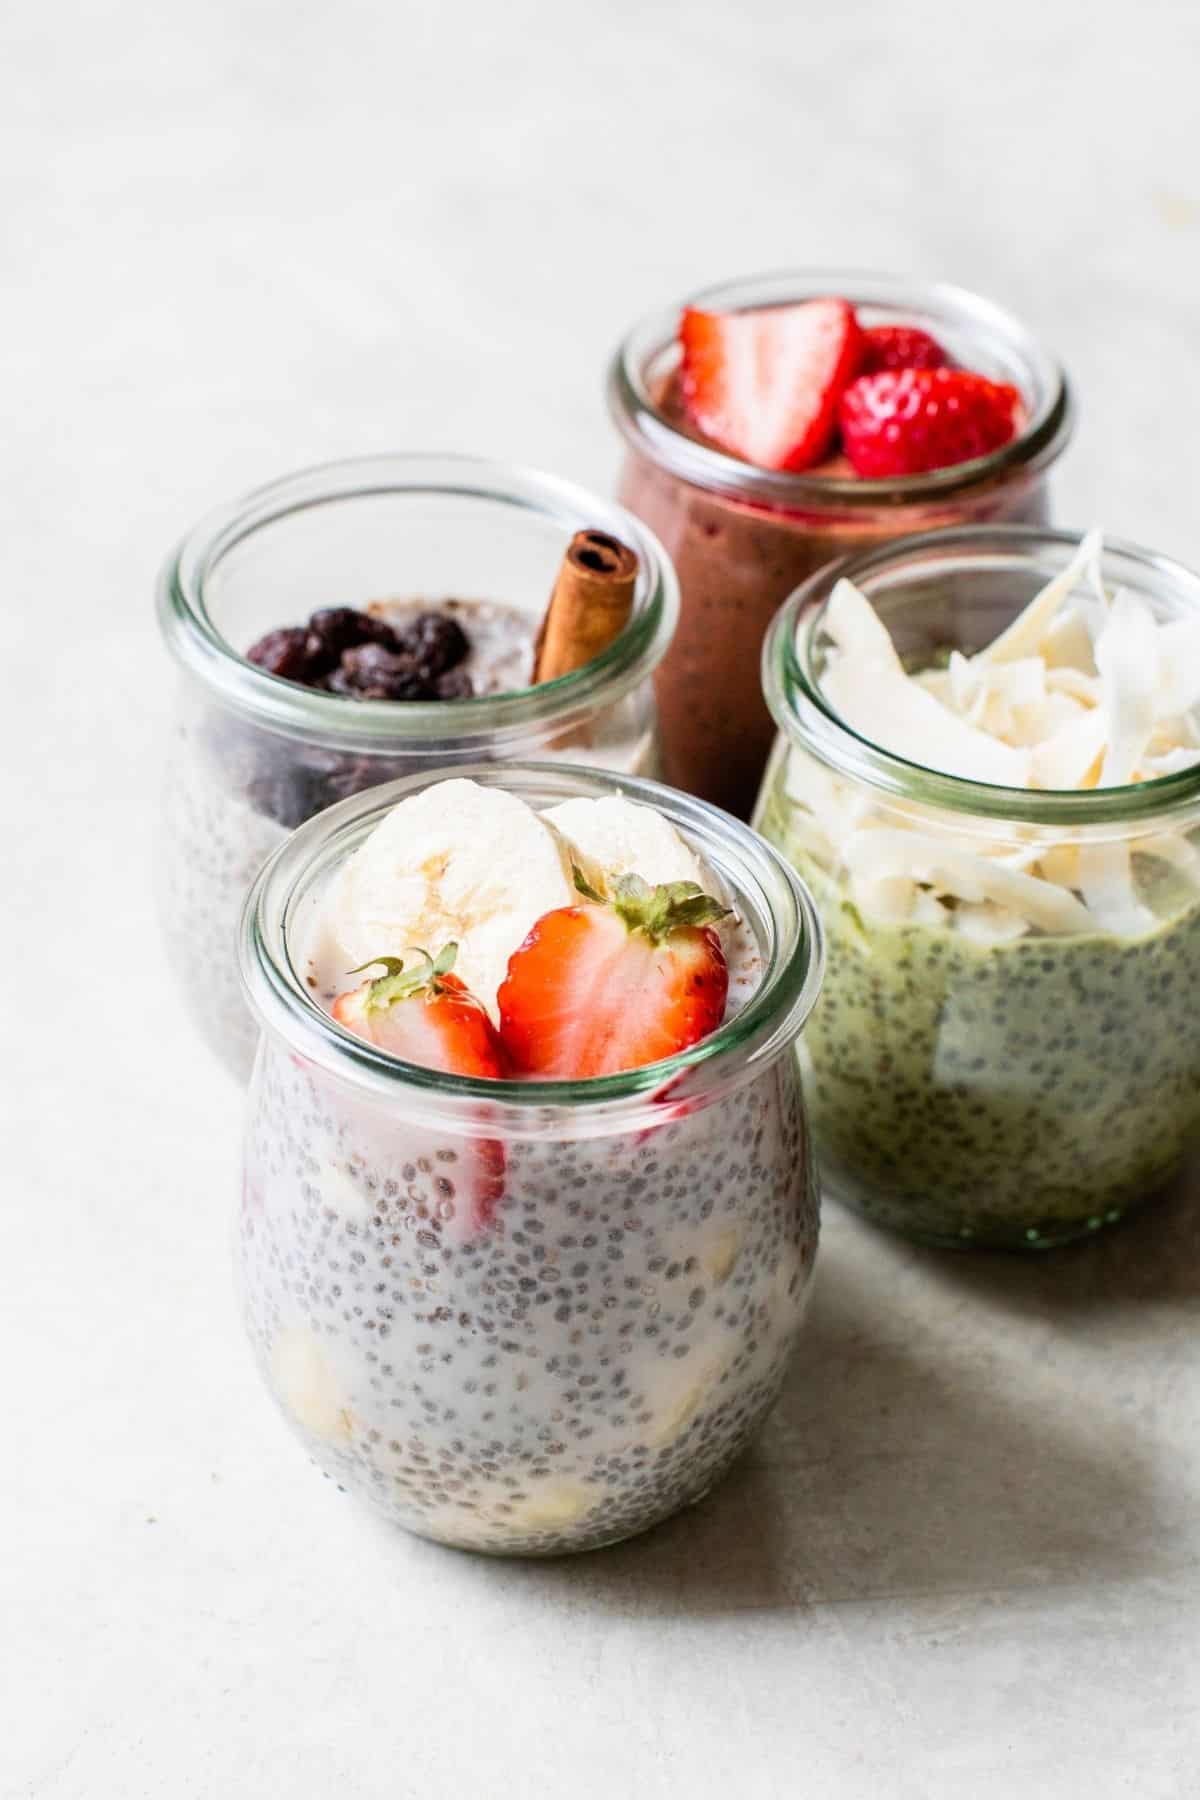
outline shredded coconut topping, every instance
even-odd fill
[[[829,702],[851,729],[905,760],[980,783],[1033,790],[1085,790],[1141,783],[1200,764],[1200,620],[1159,621],[1145,598],[1123,589],[1109,594],[1102,577],[1102,534],[1091,531],[1071,559],[991,645],[971,657],[953,649],[945,666],[907,674],[883,622],[860,590],[843,577],[834,587],[821,622],[828,641],[822,685]],[[1009,941],[1030,931],[1142,935],[1158,922],[1135,880],[1135,854],[1200,888],[1200,853],[1181,832],[1153,834],[1132,842],[1023,842],[1017,824],[997,839],[943,836],[915,807],[880,802],[794,751],[785,774],[786,793],[805,810],[791,827],[803,849],[846,870],[854,902],[862,912],[889,923],[941,922],[982,943]]]

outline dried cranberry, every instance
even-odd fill
[[[247,653],[247,660],[283,679],[300,682],[311,679],[311,666],[307,647],[308,635],[303,627],[277,629],[268,633],[254,644]]]
[[[437,678],[435,684],[435,696],[441,700],[454,700],[473,697],[474,691],[473,683],[469,674],[463,668],[455,668],[444,673]]]
[[[436,678],[460,663],[469,652],[469,641],[457,621],[445,614],[430,612],[420,614],[405,627],[402,636],[404,648],[415,657],[430,678]]]

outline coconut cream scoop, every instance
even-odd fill
[[[1094,530],[1083,538],[1075,555],[993,643],[972,656],[953,650],[945,665],[907,672],[881,619],[863,593],[845,578],[836,583],[822,617],[822,692],[842,721],[870,742],[915,764],[977,783],[1014,789],[1062,791],[1099,790],[1150,781],[1200,764],[1200,619],[1161,621],[1143,598],[1126,590],[1108,591],[1101,574],[1102,536]],[[1200,888],[1200,854],[1182,832],[1164,832],[1129,842],[1053,841],[1013,824],[993,841],[975,831],[951,837],[911,803],[879,800],[801,754],[789,757],[785,790],[810,814],[804,847],[849,871],[853,902],[869,915],[890,922],[939,923],[981,941],[1005,941],[1032,932],[1142,934],[1158,919],[1134,877],[1133,856],[1151,857]]]

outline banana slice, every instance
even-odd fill
[[[415,945],[435,955],[449,941],[460,945],[454,971],[496,1018],[496,996],[510,957],[540,916],[577,900],[567,846],[524,801],[502,790],[455,778],[436,784],[398,804],[343,867],[331,888],[325,923],[350,969],[379,954],[398,956]]]
[[[596,800],[575,798],[550,807],[542,816],[565,839],[578,860],[596,865],[610,885],[625,874],[636,873],[651,885],[689,880],[703,887],[712,882],[702,864],[669,821],[652,809],[613,794]]]

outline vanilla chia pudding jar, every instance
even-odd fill
[[[243,982],[264,1031],[250,1093],[237,1247],[242,1312],[261,1372],[291,1427],[322,1471],[405,1529],[453,1545],[498,1553],[547,1554],[589,1549],[642,1531],[705,1493],[749,1441],[777,1396],[799,1328],[817,1244],[818,1209],[795,1046],[816,996],[822,969],[821,930],[801,882],[750,829],[682,794],[600,771],[543,764],[474,767],[471,780],[518,796],[540,811],[567,800],[619,794],[658,811],[702,861],[735,914],[729,945],[730,996],[722,1025],[690,1050],[648,1066],[583,1080],[477,1080],[403,1062],[341,1028],[326,1009],[306,946],[331,883],[387,812],[436,778],[419,775],[343,803],[300,829],[260,874],[244,911],[240,947]]]
[[[825,927],[828,963],[823,995],[803,1039],[808,1100],[824,1193],[909,1236],[944,1245],[1039,1250],[1094,1233],[1144,1203],[1175,1174],[1200,1134],[1200,577],[1168,559],[1126,544],[1013,525],[928,533],[834,565],[803,586],[781,611],[764,648],[764,686],[780,731],[761,791],[755,822],[809,884]],[[899,659],[875,689],[878,657]]]
[[[338,800],[414,771],[482,760],[548,756],[649,776],[658,773],[657,719],[650,677],[672,637],[679,603],[673,569],[651,533],[622,508],[548,475],[477,458],[411,455],[367,458],[311,469],[260,489],[203,521],[172,556],[160,580],[157,609],[166,644],[182,671],[163,780],[157,875],[159,911],[168,951],[190,1013],[208,1045],[239,1080],[249,1076],[257,1030],[240,992],[232,947],[245,892],[264,861],[295,827]],[[248,660],[257,641],[322,609],[379,607],[399,626],[419,607],[448,608],[471,634],[472,650],[463,662],[472,697],[428,700],[364,698],[304,687]],[[613,643],[585,667],[532,687],[522,675],[567,545],[580,529],[608,533],[635,551],[638,567],[630,621]]]

